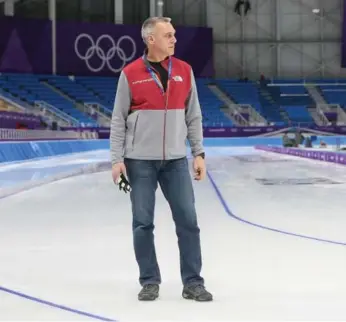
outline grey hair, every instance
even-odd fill
[[[171,22],[171,18],[167,17],[151,17],[147,19],[146,19],[142,25],[141,31],[141,35],[144,42],[145,44],[147,38],[152,32],[153,28],[157,25],[156,24],[160,22],[169,23]]]

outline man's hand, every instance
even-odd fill
[[[197,156],[196,158],[195,156],[193,163],[193,167],[195,175],[194,178],[199,181],[204,179],[206,175],[206,168],[205,161],[201,156]]]
[[[112,166],[112,177],[115,184],[118,184],[118,180],[119,180],[121,174],[124,174],[126,177],[126,168],[124,163],[117,163]]]

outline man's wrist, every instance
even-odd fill
[[[124,163],[124,160],[122,159],[118,159],[112,162],[112,167],[114,167],[120,163]]]
[[[204,159],[205,159],[205,153],[203,152],[201,153],[200,153],[197,155],[195,156],[198,157],[199,156],[200,157]]]

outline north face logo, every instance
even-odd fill
[[[174,76],[173,79],[174,81],[179,82],[183,82],[183,78],[180,76]]]

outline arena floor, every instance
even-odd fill
[[[108,151],[103,151],[14,165],[4,165],[0,167],[0,241],[0,320],[64,320],[135,321],[181,320],[185,321],[230,320],[345,320],[346,286],[346,233],[345,197],[346,168],[342,166],[258,151],[248,148],[207,148],[208,178],[203,182],[194,182],[200,224],[204,265],[203,270],[207,288],[214,294],[215,300],[210,303],[196,303],[182,299],[177,242],[170,211],[159,189],[157,196],[155,231],[157,252],[163,278],[160,300],[152,303],[137,302],[139,287],[137,280],[138,270],[133,256],[129,196],[119,192],[112,182],[109,171],[86,174],[57,181],[11,195],[7,191],[12,193],[26,182],[37,182],[63,170],[108,160]]]

